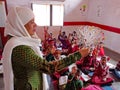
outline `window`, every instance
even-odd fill
[[[40,4],[33,3],[32,6],[33,11],[35,15],[35,21],[37,25],[42,26],[63,26],[63,22],[64,12],[64,7],[63,3],[61,4],[62,3],[58,4],[53,3],[55,4],[48,4],[50,3],[44,4],[42,4],[38,3]]]
[[[58,25],[63,26],[63,9],[64,11],[63,5],[53,5],[52,18],[52,24],[53,26],[57,26]]]

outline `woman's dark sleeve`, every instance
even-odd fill
[[[51,62],[46,62],[48,61],[42,58],[33,51],[33,49],[31,49],[31,47],[23,45],[19,45],[21,46],[18,46],[13,49],[12,56],[12,62],[15,63],[19,64],[24,67],[37,70],[45,73],[51,74],[55,72],[56,69],[58,71],[63,69],[73,63],[74,63],[81,58],[81,54],[78,52],[76,52],[72,54],[61,60],[58,60],[54,62],[55,61]]]
[[[31,47],[23,45],[22,45],[15,47],[12,52],[12,62],[15,64],[21,65],[23,67],[30,69],[34,69],[45,73],[52,74],[54,71],[55,73],[55,65],[51,62],[47,62],[47,60],[45,60],[38,55],[32,50],[34,49],[31,49]]]
[[[70,65],[74,63],[78,60],[80,60],[82,56],[81,55],[79,52],[75,52],[75,53],[69,55],[65,58],[63,58],[63,59],[56,62],[56,66],[57,64],[56,69],[57,71],[61,70]]]

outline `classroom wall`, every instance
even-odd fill
[[[110,26],[111,27],[109,28],[108,28],[108,31],[106,27],[106,30],[104,32],[106,37],[105,42],[105,46],[114,51],[120,53],[120,19],[119,21],[120,15],[120,0],[90,0],[89,5],[88,15],[87,20],[90,22],[92,22],[104,25]],[[109,30],[110,28],[111,29],[112,30]],[[117,32],[119,33],[114,33]],[[114,28],[112,29],[111,28]],[[111,31],[113,32],[110,32]]]
[[[81,22],[89,22],[96,23],[90,25],[101,24],[97,26],[103,26],[103,29],[105,26],[105,32],[104,30],[106,37],[105,42],[105,46],[114,51],[120,53],[120,49],[119,51],[120,45],[120,32],[117,30],[120,30],[120,19],[119,21],[120,15],[120,0],[65,0],[65,12],[64,23],[68,22],[66,23],[70,24],[68,23],[72,22],[72,25],[81,24]],[[16,5],[20,5],[24,6],[31,7],[31,4],[29,4],[33,1],[36,1],[36,0],[11,0],[7,0],[7,3],[8,11],[10,7]],[[41,33],[40,28],[38,28],[38,32]],[[42,1],[41,0],[38,0],[37,1],[40,1]],[[116,41],[117,43],[117,44],[115,43]],[[57,1],[59,0],[55,0]],[[88,24],[90,23],[86,23]]]
[[[69,22],[73,21],[72,22],[80,21],[78,22],[82,21],[86,21],[87,20],[88,12],[87,14],[88,10],[88,1],[90,0],[65,0],[65,13],[64,22],[67,22],[65,21]]]
[[[120,34],[112,32],[106,31],[104,31],[105,37],[105,42],[104,40],[105,46],[106,47],[120,54]]]
[[[22,6],[26,6],[31,8],[31,2],[36,1],[54,1],[52,2],[56,1],[60,1],[63,2],[64,1],[65,7],[65,14],[64,21],[85,21],[88,14],[87,13],[88,5],[87,5],[89,0],[12,0],[11,2],[11,0],[7,0],[7,4],[8,10],[13,6],[21,5]]]
[[[87,19],[89,22],[93,22],[106,25],[114,27],[116,27],[120,28],[120,20],[118,20],[120,17],[120,0],[90,0],[89,5],[88,17],[89,16]]]

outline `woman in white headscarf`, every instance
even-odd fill
[[[4,48],[3,55],[3,59],[2,57],[3,63],[3,70],[5,90],[47,90],[43,88],[43,73],[50,74],[54,73],[56,70],[60,70],[69,65],[80,59],[82,57],[86,56],[88,53],[88,49],[83,49],[70,55],[64,59],[54,62],[48,62],[42,58],[42,54],[39,48],[40,40],[37,36],[36,33],[36,25],[34,21],[34,15],[31,9],[23,7],[15,7],[11,9],[8,14],[5,29],[5,36],[8,36],[9,38]]]

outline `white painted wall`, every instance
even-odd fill
[[[65,0],[65,14],[64,21],[69,21],[67,22],[71,21],[69,22],[74,21],[86,21],[86,18],[88,14],[87,12],[88,10],[88,0]],[[84,12],[83,10],[84,4],[86,7]]]
[[[50,1],[48,2],[54,1],[52,2],[56,1],[60,1],[63,2],[64,1],[65,5],[65,14],[64,21],[85,21],[88,14],[87,15],[88,5],[88,0],[13,0],[11,1],[12,0],[7,0],[7,5],[8,9],[13,6],[19,5],[24,6],[30,7],[31,9],[31,2],[36,1]],[[84,4],[86,7],[86,8],[84,12],[81,10],[79,9],[83,9]]]
[[[87,19],[88,21],[102,24],[114,27],[116,27],[120,28],[120,20],[117,19],[120,18],[120,0],[91,0],[89,3],[88,18]]]
[[[6,0],[7,4],[7,6],[8,12],[10,8],[14,6],[20,5],[21,6],[31,7],[31,3],[30,5],[31,1],[32,0],[11,0],[13,1],[9,0]]]
[[[64,0],[66,1],[62,0],[59,0],[60,1],[64,1],[65,5],[65,14],[64,21],[67,22],[78,21],[78,22],[82,21],[86,21],[102,24],[114,27],[120,28],[120,19],[119,21],[120,15],[120,0]],[[115,33],[111,32],[105,31],[105,35],[106,37],[105,42],[105,46],[112,50],[117,52],[120,53],[120,34]],[[24,6],[31,7],[31,2],[34,1],[45,1],[43,0],[7,0],[7,4],[8,10],[9,12],[9,8],[12,6],[16,5],[20,5]],[[87,6],[86,7],[85,11],[79,10],[83,8],[83,5]],[[39,34],[41,32],[40,29],[38,30]],[[53,1],[58,1],[58,0],[51,0]],[[50,0],[48,0],[50,1],[52,1]]]
[[[105,46],[106,47],[112,50],[113,51],[118,52],[116,53],[120,53],[120,34],[107,31],[104,31],[105,37],[105,42],[104,40]]]
[[[106,25],[114,27],[120,28],[120,19],[119,21],[120,15],[120,0],[90,0],[89,5],[88,16],[87,20],[90,22],[93,22]],[[116,52],[120,53],[120,34],[107,31],[105,31],[105,35],[106,37],[105,42],[105,46],[110,49]]]

